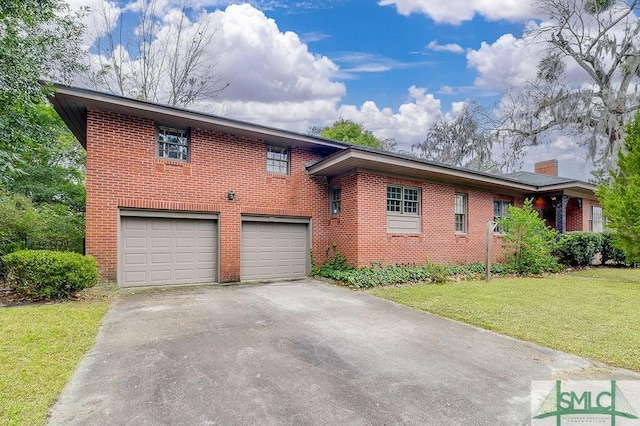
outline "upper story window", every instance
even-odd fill
[[[507,217],[508,213],[508,209],[510,205],[513,205],[511,201],[498,200],[494,200],[494,221],[497,222],[501,219]],[[495,228],[495,232],[499,233],[503,233],[504,231],[498,224]]]
[[[289,172],[289,149],[281,147],[268,145],[267,148],[267,172],[270,173],[282,174],[287,175]]]
[[[157,154],[158,158],[174,159],[181,161],[189,161],[190,149],[190,138],[189,131],[185,129],[174,128],[162,126],[157,126]]]
[[[420,213],[419,189],[399,186],[387,186],[387,212],[398,214],[419,215]]]
[[[339,214],[341,210],[341,187],[330,188],[330,214],[335,215]]]
[[[604,230],[606,220],[603,215],[602,207],[598,206],[592,205],[590,209],[589,226],[589,230],[595,232],[603,232]]]
[[[455,210],[454,214],[455,228],[455,232],[460,233],[467,233],[467,194],[455,194]]]

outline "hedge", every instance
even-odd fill
[[[97,261],[92,257],[70,252],[64,252],[44,250],[20,250],[1,257],[7,270],[6,281],[9,287],[21,294],[32,297],[63,298],[71,296],[83,289],[91,287],[98,282],[98,274]]]

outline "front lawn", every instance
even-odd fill
[[[579,276],[561,275],[542,278],[498,278],[487,283],[483,281],[467,281],[456,283],[430,284],[395,287],[381,287],[367,290],[368,293],[418,309],[563,351],[618,366],[640,371],[640,310],[637,305],[640,298],[640,269],[615,269],[603,268],[578,272]]]
[[[0,425],[41,425],[45,423],[47,412],[77,367],[82,357],[92,345],[103,317],[109,306],[110,298],[108,294],[96,296],[93,289],[91,295],[83,297],[80,301],[73,301],[45,304],[41,303],[14,307],[0,307]]]

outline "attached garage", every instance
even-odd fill
[[[217,215],[136,211],[121,211],[119,259],[120,276],[120,287],[127,287],[205,283],[215,282],[217,278],[218,240]]]
[[[241,257],[241,281],[253,281],[302,278],[308,275],[309,271],[309,220],[292,218],[244,217],[242,222]]]

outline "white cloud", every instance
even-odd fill
[[[482,42],[480,49],[468,51],[467,56],[468,66],[477,70],[479,74],[475,82],[478,87],[498,90],[507,87],[520,87],[535,78],[537,62],[534,58],[538,57],[534,46],[522,39],[518,39],[510,34],[504,34],[492,44]]]
[[[83,41],[85,50],[90,48],[100,36],[101,37],[117,23],[120,16],[124,10],[113,2],[104,0],[66,0],[72,11],[79,11],[85,7],[83,22],[86,28]],[[105,25],[105,21],[112,24],[109,26]]]
[[[411,144],[423,140],[428,128],[436,122],[442,114],[441,109],[441,102],[423,88],[412,86],[408,89],[410,101],[401,105],[396,112],[389,108],[379,108],[374,101],[366,101],[359,107],[352,105],[343,105],[339,107],[338,112],[340,116],[363,124],[365,128],[371,131],[378,137],[383,139],[393,138],[405,149],[409,150]]]
[[[225,11],[217,11],[211,15],[216,29],[215,49],[212,59],[217,65],[216,69],[230,85],[223,93],[223,100],[232,101],[288,102],[315,100],[327,100],[336,101],[346,93],[345,84],[331,80],[333,76],[338,70],[338,66],[325,56],[315,55],[309,52],[307,47],[294,32],[281,32],[274,20],[266,17],[264,13],[248,5],[230,5]]]
[[[444,44],[444,45],[439,44],[437,40],[432,40],[427,46],[428,49],[439,52],[464,53],[464,49],[460,45],[453,43]]]
[[[439,23],[459,24],[464,21],[470,20],[479,15],[489,20],[498,20],[502,19],[517,20],[533,16],[534,9],[532,0],[450,0],[445,2],[438,0],[380,0],[378,4],[382,6],[395,6],[398,13],[405,15],[409,15],[413,13],[422,13]]]

